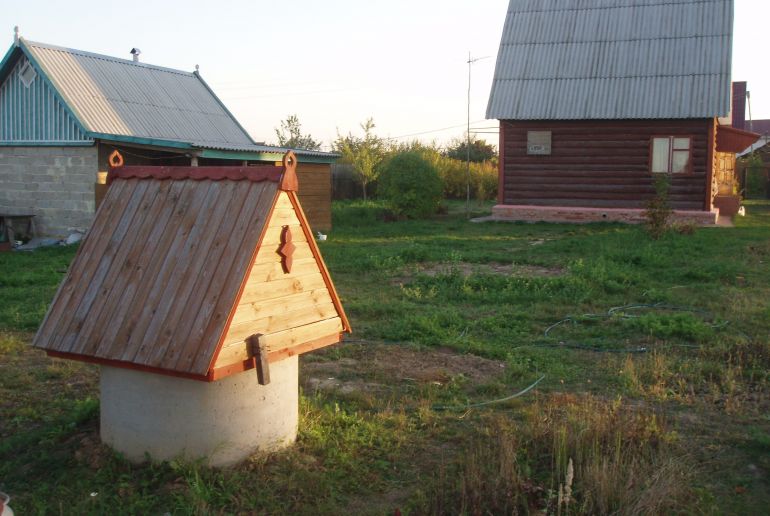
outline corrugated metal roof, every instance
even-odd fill
[[[87,52],[22,40],[22,43],[55,86],[88,132],[192,143],[207,147],[232,145],[243,146],[253,145],[251,138],[197,74],[180,71]]]
[[[502,36],[486,118],[522,120],[560,119],[619,119],[706,118],[726,115],[730,108],[730,81],[733,11],[733,0],[511,0]]]
[[[213,145],[202,142],[193,142],[193,146],[215,150],[221,150],[241,152],[269,153],[282,155],[290,150],[299,156],[305,156],[331,158],[339,157],[340,153],[301,149],[281,147],[261,144],[241,145]]]

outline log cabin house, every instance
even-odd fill
[[[89,227],[106,188],[104,181],[108,167],[108,157],[115,149],[120,151],[127,165],[209,166],[260,165],[279,163],[287,149],[256,143],[205,81],[197,68],[191,72],[151,65],[140,61],[138,49],[132,49],[133,59],[125,59],[25,40],[16,30],[13,43],[0,64],[0,214],[15,216],[34,216],[38,235],[64,237],[73,228],[85,230]],[[302,200],[313,229],[331,230],[331,165],[339,155],[318,151],[295,150],[299,161],[298,174],[303,184]]]
[[[670,180],[669,200],[676,219],[701,224],[715,224],[720,211],[715,202],[721,170],[734,164],[735,154],[752,144],[759,135],[730,127],[733,0],[511,0],[507,11],[486,117],[499,120],[499,190],[493,218],[510,220],[572,222],[610,221],[643,222],[645,205],[655,192],[654,177],[664,173]]]

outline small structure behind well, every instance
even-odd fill
[[[80,248],[32,344],[47,351],[49,355],[101,364],[101,439],[132,459],[141,460],[147,453],[157,459],[206,457],[212,466],[235,463],[257,450],[272,450],[293,442],[297,434],[297,355],[338,342],[350,326],[297,197],[296,157],[288,152],[281,166],[217,167],[123,167],[120,155],[111,156],[110,186],[91,229]]]

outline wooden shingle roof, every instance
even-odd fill
[[[256,306],[284,295],[298,293],[306,276],[319,277],[314,286],[325,293],[334,308],[316,312],[316,316],[263,321],[257,317],[238,319],[242,332],[264,333],[296,330],[296,326],[337,318],[338,323],[326,323],[327,333],[312,338],[336,336],[350,327],[296,197],[295,163],[293,157],[281,167],[121,167],[109,172],[111,185],[91,227],[53,301],[33,343],[53,355],[209,380],[215,378],[214,365],[245,290],[249,287],[249,302]],[[274,274],[268,265],[285,263],[270,229],[292,219],[298,253],[305,252],[308,258],[291,273]],[[234,355],[237,363],[248,361],[249,356]],[[259,254],[268,266],[254,264]],[[304,344],[308,340],[291,342],[292,346]]]

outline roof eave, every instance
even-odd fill
[[[187,150],[194,149],[193,145],[186,142],[143,137],[91,132],[87,132],[87,136],[96,139],[121,143],[130,143],[134,144]]]
[[[13,43],[0,62],[0,84],[4,81],[7,75],[21,52],[18,43]]]
[[[263,161],[272,162],[277,162],[282,160],[285,151],[244,151],[230,150],[208,149],[203,148],[200,152],[200,156],[204,158]],[[299,163],[310,163],[329,164],[333,163],[338,159],[337,155],[322,156],[303,154],[301,150],[295,150]]]

